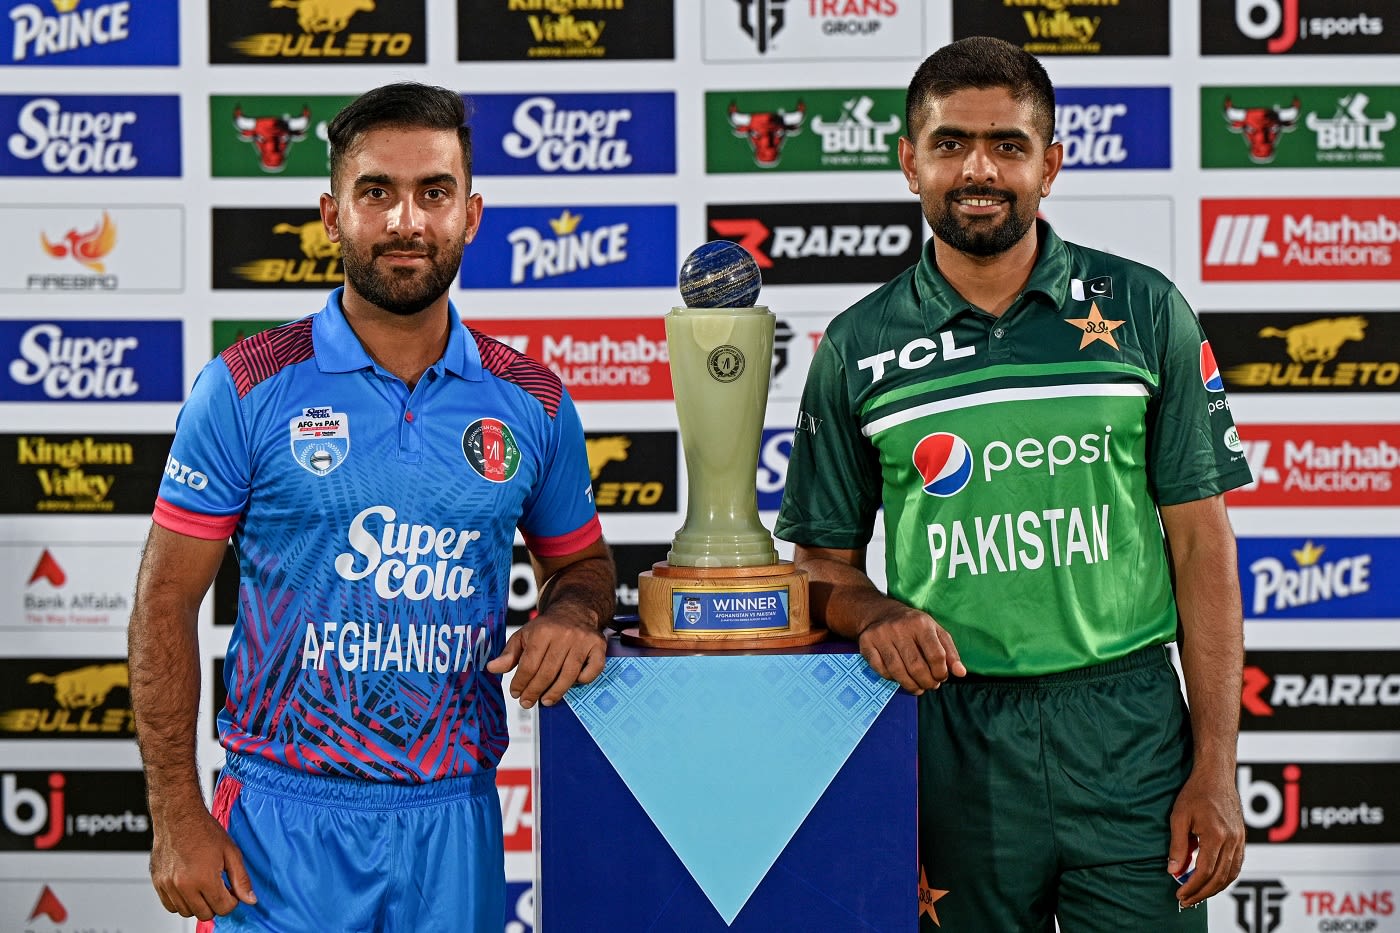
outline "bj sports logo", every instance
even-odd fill
[[[703,59],[710,62],[799,61],[833,61],[857,59],[918,59],[923,53],[925,4],[916,0],[712,0],[702,5]]]
[[[1400,506],[1400,424],[1251,424],[1239,431],[1254,482],[1226,493],[1226,503],[1232,506]]]
[[[590,93],[480,94],[469,97],[474,146],[474,173],[480,175],[514,175],[673,174],[676,169],[676,135],[675,94],[671,92],[638,92],[634,93]]]
[[[1246,653],[1241,701],[1241,729],[1252,731],[1363,731],[1394,732],[1400,725],[1400,651],[1307,651],[1250,651]]]
[[[0,136],[6,143],[0,150],[0,176],[116,177],[127,176],[179,177],[181,173],[179,98],[175,95],[0,95]]]
[[[183,400],[182,343],[180,322],[104,321],[0,321],[0,388],[6,400],[73,402],[178,401]]]
[[[1237,540],[1245,617],[1251,619],[1400,619],[1400,539],[1392,537],[1310,538],[1241,537]]]
[[[556,288],[675,287],[677,268],[676,206],[672,205],[575,205],[568,207],[495,207],[486,214],[471,248],[471,260],[462,264],[460,279],[461,288]]]
[[[919,260],[924,228],[918,201],[894,202],[852,202],[797,204],[713,205],[706,208],[709,239],[731,239],[749,251],[759,265],[765,285],[867,283],[888,281]]]
[[[179,64],[178,0],[153,0],[106,2],[87,0],[11,0],[7,15],[0,13],[0,65],[79,66],[174,66]]]
[[[1055,97],[1055,132],[1064,149],[1064,167],[1069,168],[1102,169],[1167,169],[1171,168],[1170,87],[1127,87],[1111,88],[1093,87],[1089,88],[1058,88]]]
[[[88,771],[71,769],[60,771],[0,771],[0,851],[110,851],[149,852],[152,839],[144,778],[139,770]]]
[[[1400,198],[1340,198],[1332,199],[1203,199],[1201,203],[1202,257],[1203,281],[1368,281],[1400,279],[1400,262],[1396,262],[1395,249],[1400,240]]]
[[[579,319],[543,319],[524,317],[508,320],[472,319],[471,326],[547,366],[558,375],[574,401],[668,401],[673,397],[664,320],[656,316],[644,318]]]
[[[1394,13],[1393,5],[1381,0],[1200,0],[1201,51],[1202,55],[1278,55],[1282,54],[1319,55],[1383,54],[1400,52],[1400,24],[1393,15],[1387,19],[1383,13]]]
[[[1400,761],[1356,763],[1242,763],[1237,766],[1237,785],[1243,807],[1247,842],[1282,844],[1379,844],[1400,842]]]

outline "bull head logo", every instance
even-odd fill
[[[755,162],[760,168],[772,168],[780,161],[782,148],[787,138],[798,134],[805,118],[805,104],[799,100],[796,111],[790,112],[780,109],[773,112],[747,113],[739,111],[735,102],[731,102],[728,109],[729,121],[735,136],[747,138],[753,150]]]
[[[1293,130],[1297,124],[1300,108],[1300,100],[1295,96],[1291,106],[1286,108],[1268,107],[1239,108],[1234,106],[1228,96],[1224,103],[1224,116],[1232,130],[1243,135],[1248,146],[1251,160],[1260,164],[1267,164],[1273,160],[1278,139],[1281,133]]]
[[[310,124],[310,110],[305,104],[301,115],[294,118],[287,114],[280,116],[247,117],[242,114],[241,106],[236,106],[233,116],[235,126],[241,138],[249,141],[257,151],[261,168],[268,173],[281,172],[285,167],[286,156],[291,144],[304,139]]]

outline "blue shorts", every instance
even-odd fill
[[[506,913],[502,821],[494,771],[418,785],[387,784],[309,774],[249,756],[230,755],[215,794],[212,811],[240,849],[258,901],[215,919],[212,930],[292,933],[429,933],[433,931],[500,931]]]

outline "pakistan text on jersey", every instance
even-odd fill
[[[954,579],[960,570],[973,575],[1041,569],[1048,561],[1051,567],[1071,566],[1077,555],[1086,565],[1109,560],[1109,504],[1085,508],[1073,507],[997,514],[987,518],[976,516],[971,521],[957,520],[950,523],[930,523],[927,527],[931,579]]]
[[[382,623],[326,622],[319,626],[310,622],[305,624],[301,669],[325,670],[329,663],[348,671],[377,672],[383,671],[441,673],[483,669],[490,658],[491,639],[489,628],[463,624],[426,623],[401,626]]]

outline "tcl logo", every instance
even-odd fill
[[[497,769],[497,784],[501,807],[505,850],[509,852],[531,852],[533,847],[534,818],[532,800],[532,773],[530,769]]]

